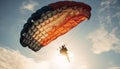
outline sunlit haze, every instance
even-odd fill
[[[0,69],[120,69],[120,0],[73,0],[79,2],[83,2],[91,6],[92,10],[91,11],[91,15],[90,19],[84,21],[77,26],[70,30],[70,31],[54,40],[47,45],[36,52],[33,51],[27,47],[23,47],[20,43],[20,33],[24,25],[27,21],[30,16],[37,10],[51,3],[53,3],[62,0],[0,0]],[[60,54],[60,46],[65,45],[68,50],[68,56],[70,60],[70,63],[68,60],[65,55]]]

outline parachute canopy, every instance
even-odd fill
[[[41,49],[41,47],[47,46],[50,42],[54,40],[58,37],[66,33],[83,21],[90,18],[91,15],[90,10],[91,12],[91,8],[90,6],[86,4],[81,2],[69,1],[59,1],[59,2],[48,4],[50,5],[45,6],[40,9],[38,9],[35,13],[34,12],[31,16],[27,21],[27,22],[24,26],[21,32],[20,42],[23,47],[27,47],[28,45],[28,48],[32,49],[33,51],[37,51]]]

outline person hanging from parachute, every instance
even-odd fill
[[[69,50],[64,46],[66,45],[62,45],[62,47],[60,47],[60,52],[62,55],[66,55],[64,54]]]
[[[60,47],[60,55],[61,53],[64,57],[65,55],[69,63],[70,61],[68,54],[67,50],[68,52],[68,50],[65,45],[62,45],[62,47]]]

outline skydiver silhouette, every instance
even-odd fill
[[[63,56],[64,55],[66,54],[68,50],[65,46],[66,45],[62,45],[62,47],[60,48],[60,52]]]
[[[67,51],[69,50],[64,46],[66,45],[62,45],[62,47],[60,49],[60,54],[61,54],[65,56],[66,56],[67,60],[68,60],[69,63],[70,61],[70,59],[69,59]]]

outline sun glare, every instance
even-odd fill
[[[54,58],[53,56],[52,62],[56,64],[56,66],[61,67],[59,68],[64,68],[62,67],[66,68],[69,67],[71,62],[73,61],[74,57],[72,53],[70,52],[68,52],[68,56],[70,60],[70,63],[67,59],[66,56],[61,55],[58,51],[56,54],[55,52]]]

